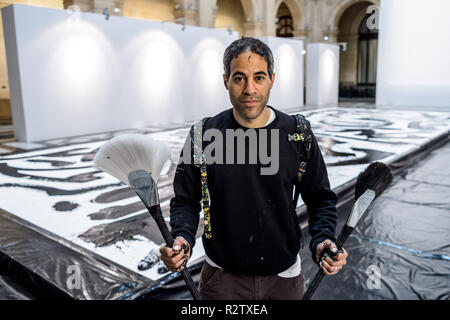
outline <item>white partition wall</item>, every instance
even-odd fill
[[[306,96],[306,105],[323,105],[338,104],[338,99],[339,66],[339,47],[340,46],[322,43],[313,43],[307,45]]]
[[[449,17],[450,7],[450,0],[397,0],[385,1],[381,0],[377,76],[377,85],[376,102],[377,106],[424,107],[450,107],[450,21]]]
[[[268,104],[278,109],[284,109],[299,108],[304,105],[303,88],[303,57],[302,53],[303,45],[303,41],[276,37],[261,37],[260,39],[269,46],[272,51],[274,58],[274,64],[275,82],[271,92]]]
[[[164,123],[197,119],[209,115],[213,115],[231,106],[222,79],[223,70],[222,59],[225,48],[239,36],[235,31],[230,35],[227,31],[187,26],[183,32],[182,25],[112,16],[107,21],[102,14],[82,13],[71,13],[61,10],[19,5],[12,5],[2,9],[14,128],[16,139],[24,141],[33,141],[131,128]]]

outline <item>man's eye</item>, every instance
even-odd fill
[[[239,82],[244,79],[241,77],[235,77],[234,80],[235,82]]]
[[[263,80],[266,78],[263,76],[258,76],[255,78],[259,81]]]

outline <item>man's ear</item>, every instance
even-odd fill
[[[227,78],[225,74],[223,74],[224,85],[227,91],[228,90],[229,90],[228,86],[228,82]]]
[[[270,88],[271,89],[272,89],[275,79],[275,74],[273,71],[272,76]]]

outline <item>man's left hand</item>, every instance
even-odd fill
[[[332,257],[324,257],[323,255],[328,247],[333,254],[339,252],[334,242],[328,239],[319,244],[316,249],[316,259],[318,262],[320,258],[321,259],[319,264],[325,275],[334,275],[338,273],[346,263],[346,259],[348,256],[348,254],[344,248],[342,248],[342,253],[337,254]]]

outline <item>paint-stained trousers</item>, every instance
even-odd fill
[[[302,272],[298,277],[284,278],[276,275],[272,276],[252,276],[233,274],[211,266],[205,261],[201,273],[199,289],[201,295],[204,300],[300,300],[305,291],[304,282],[304,278]]]

